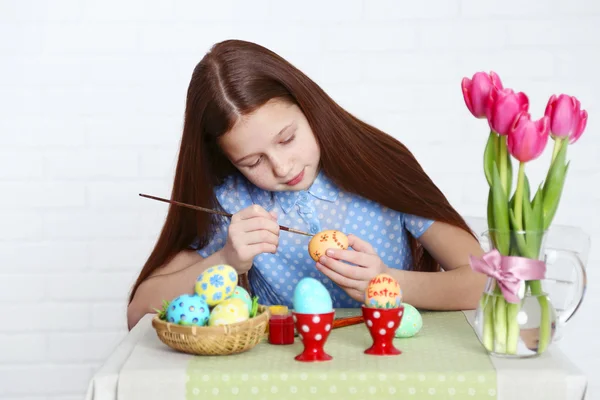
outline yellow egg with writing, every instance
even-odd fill
[[[365,292],[365,306],[373,308],[396,308],[400,306],[402,302],[402,292],[399,283],[393,277],[388,274],[379,274],[370,280],[370,281]]]
[[[337,230],[325,230],[314,235],[311,239],[308,246],[308,250],[311,257],[314,261],[318,261],[325,253],[327,249],[342,249],[344,250],[348,248],[348,237],[343,233]]]

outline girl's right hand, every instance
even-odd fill
[[[246,272],[251,268],[255,256],[262,253],[276,253],[279,240],[279,228],[276,215],[268,212],[260,206],[256,205],[252,205],[236,213],[232,216],[228,231],[227,241],[221,253],[227,264],[235,268],[240,275]]]

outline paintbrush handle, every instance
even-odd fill
[[[359,324],[363,322],[365,317],[361,316],[355,316],[353,317],[347,317],[335,319],[332,324],[332,328],[334,329],[353,325]]]
[[[213,214],[221,215],[227,217],[232,217],[232,214],[220,211],[184,203],[173,200],[166,199],[158,197],[140,193],[139,196],[168,203],[188,208],[205,212]],[[314,235],[302,231],[291,228],[285,226],[279,225],[279,229],[286,231],[311,237]]]
[[[188,208],[205,212],[215,214],[221,215],[227,217],[232,217],[232,214],[220,211],[184,203],[173,200],[170,200],[158,197],[140,193],[139,196],[164,202],[177,205]]]
[[[364,317],[362,316],[353,316],[351,317],[345,317],[334,319],[334,320],[332,324],[332,329],[336,329],[359,324],[364,322]],[[297,337],[299,336],[299,331],[298,333],[295,329],[295,333],[294,336]]]

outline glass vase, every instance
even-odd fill
[[[563,259],[572,265],[576,275],[574,283],[576,293],[570,306],[558,313],[549,294],[545,289],[546,276],[540,279],[530,280],[516,280],[518,289],[516,301],[508,301],[509,297],[503,292],[501,283],[495,276],[489,276],[476,311],[474,327],[480,341],[488,353],[494,356],[513,358],[527,358],[542,354],[550,348],[555,339],[557,330],[566,323],[575,313],[583,300],[586,286],[586,276],[585,267],[576,253],[559,249],[552,249],[552,257]],[[521,263],[526,263],[530,260],[541,262],[546,266],[546,255],[545,240],[548,232],[488,230],[482,234],[482,246],[491,250],[495,250],[502,256],[509,256]]]

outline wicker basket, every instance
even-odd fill
[[[231,324],[212,327],[186,326],[175,324],[159,319],[158,315],[153,318],[152,325],[161,341],[171,348],[183,352],[196,355],[227,355],[240,353],[249,350],[262,341],[268,331],[268,324],[270,312],[267,307],[259,305],[256,316],[245,321]]]

